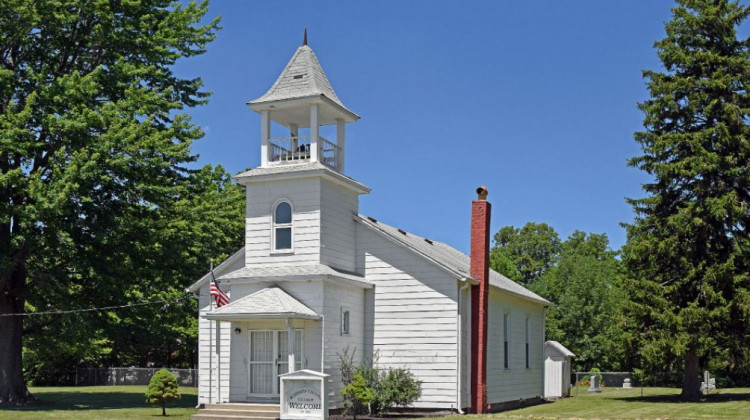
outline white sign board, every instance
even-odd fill
[[[329,375],[309,370],[302,370],[295,372],[279,375],[281,380],[281,393],[280,416],[282,420],[287,419],[319,419],[324,420],[328,419],[327,383]]]

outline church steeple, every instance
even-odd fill
[[[345,124],[359,120],[359,116],[345,107],[333,89],[312,49],[307,44],[307,32],[305,28],[303,43],[296,51],[276,81],[264,95],[247,103],[251,109],[261,114],[261,167],[298,163],[319,162],[339,172],[344,172],[345,132]],[[271,139],[271,121],[289,129],[290,137]],[[335,142],[320,136],[320,126],[337,125]],[[300,135],[300,129],[309,129],[309,136]]]

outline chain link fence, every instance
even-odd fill
[[[591,376],[595,375],[599,377],[598,384],[600,388],[639,388],[643,397],[643,387],[667,387],[678,388],[682,387],[683,377],[683,373],[679,372],[577,372],[571,373],[571,384],[576,388],[572,396],[577,396],[582,392],[588,392],[591,382]],[[699,380],[703,380],[702,376]]]
[[[74,386],[122,385],[148,385],[151,378],[160,368],[136,368],[113,367],[109,368],[77,368],[74,377]],[[197,369],[168,369],[176,378],[179,386],[190,387],[198,387],[198,373]]]

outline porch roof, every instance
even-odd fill
[[[258,291],[214,310],[203,315],[205,319],[223,321],[238,321],[252,319],[322,319],[320,315],[292,296],[278,286],[272,286]]]

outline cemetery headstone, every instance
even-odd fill
[[[623,384],[622,388],[631,388],[631,382],[630,378],[625,378],[623,382]]]
[[[599,376],[597,375],[591,375],[590,380],[590,388],[589,386],[588,392],[592,393],[593,392],[601,392],[601,389],[599,383]]]

